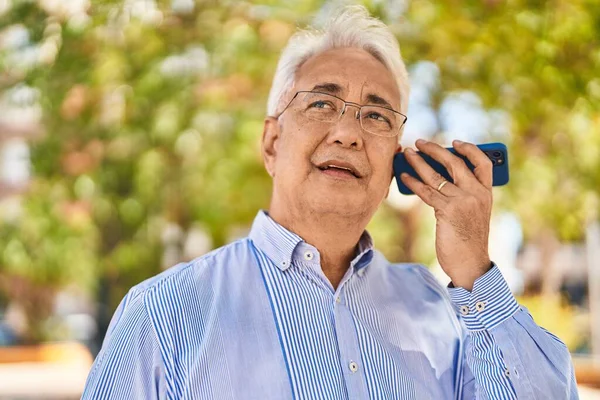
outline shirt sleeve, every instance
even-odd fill
[[[572,362],[567,348],[561,340],[536,324],[526,308],[518,304],[497,266],[493,264],[492,268],[484,275],[477,279],[471,292],[463,288],[448,288],[452,302],[465,327],[464,368],[462,375],[462,399],[544,399],[569,400],[578,399],[577,389]]]
[[[132,289],[123,299],[114,314],[109,325],[102,347],[93,364],[85,385],[82,399],[164,399],[164,369],[158,341],[144,302],[144,294]]]

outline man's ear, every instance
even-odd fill
[[[261,144],[261,149],[264,163],[267,171],[271,177],[275,177],[275,163],[277,155],[278,140],[280,139],[281,132],[278,120],[269,116],[264,119],[264,126]]]

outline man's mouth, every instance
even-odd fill
[[[324,173],[330,176],[341,178],[349,178],[354,179],[359,178],[358,174],[351,169],[351,168],[333,165],[323,165],[321,166],[317,166],[318,169]]]

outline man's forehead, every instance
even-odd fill
[[[386,106],[396,109],[400,106],[399,91],[396,83],[388,69],[378,60],[363,50],[359,50],[366,55],[359,54],[355,52],[331,54],[323,53],[307,60],[298,70],[296,76],[296,90],[310,90],[330,93],[342,97],[359,93],[361,101]]]

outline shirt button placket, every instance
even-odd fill
[[[368,398],[368,392],[364,375],[359,371],[360,347],[353,318],[352,313],[348,307],[348,300],[346,297],[348,294],[343,285],[338,288],[338,292],[335,294],[334,307],[334,314],[336,329],[336,333],[339,346],[340,356],[340,360],[344,366],[344,376],[348,391],[352,393],[354,398]]]

